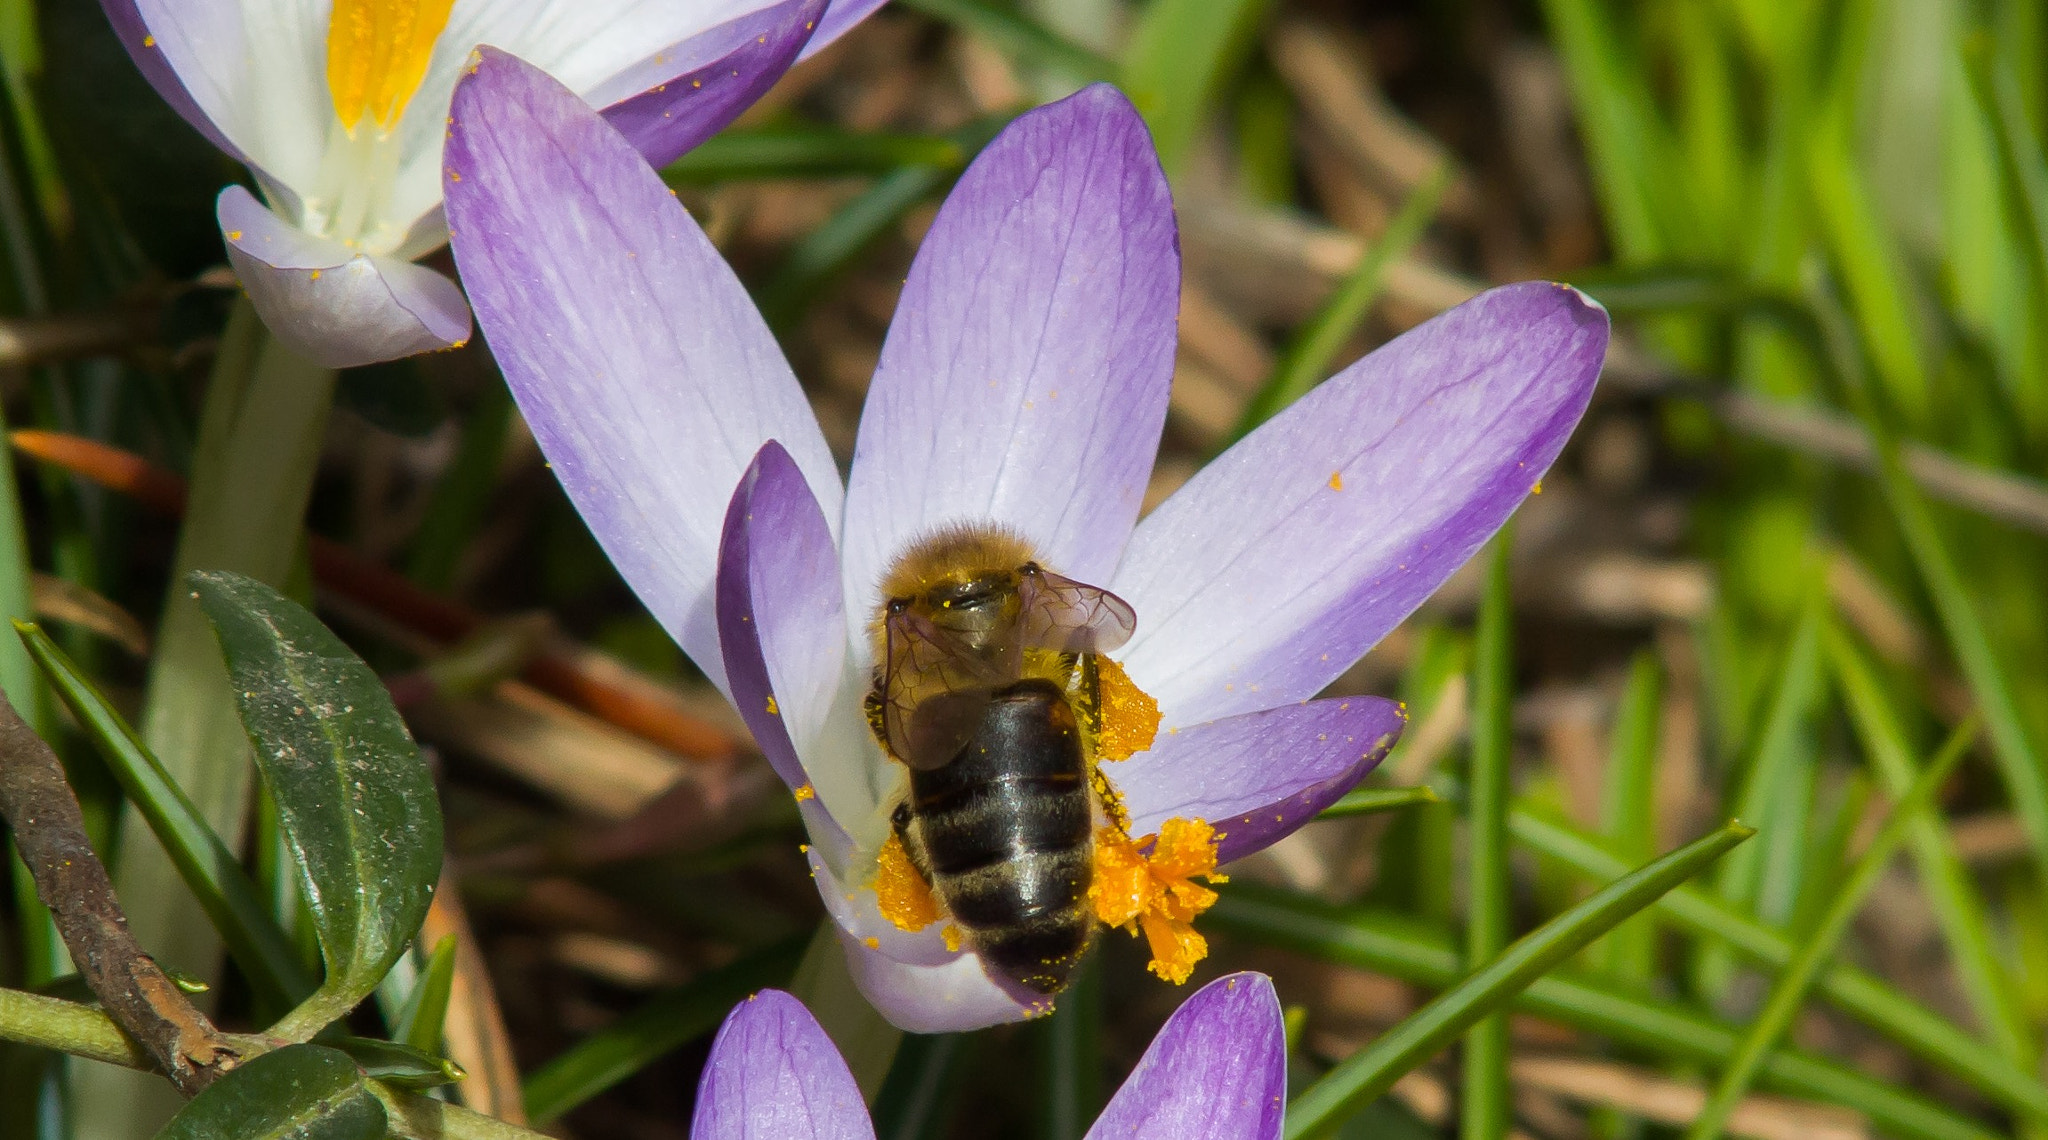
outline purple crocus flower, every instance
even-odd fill
[[[443,245],[441,149],[448,101],[463,63],[477,44],[495,44],[546,67],[607,115],[657,165],[673,160],[749,107],[799,56],[827,44],[885,0],[763,0],[102,0],[104,9],[140,70],[171,105],[216,146],[251,169],[269,205],[238,184],[222,190],[216,210],[232,264],[268,328],[301,354],[328,367],[353,366],[458,344],[470,335],[470,312],[453,281],[412,261]]]
[[[884,756],[863,717],[882,574],[911,543],[949,525],[998,525],[1028,543],[1048,570],[1113,591],[1136,610],[1135,635],[1112,655],[1135,688],[1157,700],[1161,728],[1149,749],[1105,767],[1129,814],[1127,834],[1185,850],[1213,825],[1212,861],[1238,858],[1279,840],[1354,785],[1389,748],[1404,719],[1396,703],[1374,698],[1312,699],[1410,612],[1498,528],[1551,464],[1587,403],[1608,339],[1605,311],[1567,287],[1533,282],[1493,290],[1405,334],[1339,373],[1228,451],[1142,520],[1137,517],[1166,414],[1181,269],[1170,196],[1143,124],[1119,92],[1100,85],[1020,117],[974,161],[937,215],[907,279],[862,416],[849,484],[843,484],[797,380],[741,285],[681,205],[625,139],[551,78],[511,57],[486,51],[456,91],[447,154],[447,198],[457,264],[508,381],[557,477],[626,580],[705,675],[732,699],[804,813],[814,874],[863,994],[899,1028],[932,1033],[1025,1018],[1047,1003],[994,974],[948,922],[908,931],[884,915],[875,885],[905,770]],[[1182,977],[1202,948],[1186,924],[1207,890],[1153,863],[1159,889],[1141,918],[1162,973]]]
[[[1248,971],[1219,978],[1195,993],[1166,1021],[1131,1074],[1087,1133],[1087,1140],[1225,1137],[1235,1140],[1273,1140],[1281,1135],[1286,1097],[1286,1047],[1280,1006],[1269,978]],[[787,993],[767,989],[736,1006],[719,1031],[700,1079],[691,1140],[872,1140],[876,1133],[846,1062],[806,1008]]]

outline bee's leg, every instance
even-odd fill
[[[908,802],[899,803],[892,812],[891,819],[892,828],[910,861],[913,868],[929,887],[933,880],[930,864]]]

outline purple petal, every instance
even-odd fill
[[[1161,733],[1150,750],[1104,766],[1104,771],[1123,794],[1135,835],[1153,834],[1166,820],[1177,817],[1206,820],[1220,832],[1219,861],[1228,862],[1260,850],[1291,833],[1357,784],[1387,753],[1405,725],[1405,714],[1398,703],[1377,697],[1348,697],[1293,704]]]
[[[470,313],[460,290],[443,275],[402,260],[362,255],[339,243],[307,233],[277,217],[241,185],[224,188],[217,201],[217,216],[235,272],[268,329],[296,352],[328,368],[351,367],[448,347],[465,341],[471,333]]]
[[[842,492],[830,454],[795,378],[743,287],[685,210],[631,145],[569,90],[515,58],[486,48],[456,91],[447,151],[446,203],[456,260],[497,359],[554,472],[624,578],[702,671],[722,687],[724,674],[712,597],[718,549],[732,490],[765,442],[778,439],[804,473],[827,521],[838,518]]]
[[[778,4],[729,22],[664,51],[622,73],[588,96],[591,102],[604,106],[611,91],[635,92],[605,106],[604,116],[656,166],[666,165],[727,125],[778,81],[816,31],[828,0],[786,0]]]
[[[855,25],[883,6],[886,0],[833,0],[821,26],[803,50],[802,58],[808,58],[829,45]]]
[[[736,1006],[719,1030],[700,1080],[691,1129],[692,1140],[871,1140],[875,1135],[864,1101],[844,1059],[811,1013],[794,996],[773,989],[762,991]]]
[[[1101,84],[1017,118],[977,159],[943,205],[911,269],[867,399],[848,493],[845,559],[849,603],[864,621],[888,563],[918,536],[950,522],[997,522],[1022,533],[1051,570],[1098,585],[1114,567],[1140,506],[1162,426],[1173,360],[1180,266],[1169,191],[1143,123],[1119,91]]]
[[[852,845],[841,827],[818,807],[818,789],[801,757],[814,751],[841,685],[846,652],[837,555],[828,524],[801,473],[779,442],[765,443],[742,478],[726,514],[719,556],[716,587],[719,636],[730,696],[774,770],[802,800],[814,839],[827,844],[836,863]]]
[[[1532,282],[1494,289],[1402,335],[1326,382],[1207,466],[1140,524],[1111,589],[1132,604],[1140,618],[1137,634],[1121,656],[1133,680],[1160,701],[1166,725],[1182,725],[1303,700],[1337,677],[1469,558],[1537,484],[1586,408],[1606,347],[1608,323],[1604,309],[1568,287]]]
[[[171,107],[215,146],[238,161],[244,158],[195,100],[141,14],[136,0],[102,0],[102,7],[118,37],[142,75]],[[232,5],[194,5],[194,15],[202,17],[217,13],[224,19]]]
[[[872,889],[849,887],[814,848],[807,853],[814,878],[839,935],[856,986],[875,1009],[901,1030],[922,1033],[958,1032],[1021,1021],[1046,1012],[1046,998],[992,977],[975,954],[946,947],[943,920],[918,931],[903,931],[881,915]]]
[[[1281,1135],[1286,1097],[1286,1046],[1280,1005],[1269,978],[1248,971],[1219,978],[1193,995],[1168,1019],[1127,1080],[1086,1135],[1086,1140],[1109,1140],[1113,1138],[1228,1137],[1237,1140],[1274,1140]]]

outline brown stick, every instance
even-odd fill
[[[0,811],[13,827],[15,841],[79,971],[108,1014],[189,1097],[239,1062],[241,1051],[197,1010],[133,938],[104,868],[94,852],[84,830],[82,814],[56,755],[0,694]]]

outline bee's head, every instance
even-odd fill
[[[913,604],[939,629],[958,635],[968,645],[975,645],[1006,629],[1015,622],[1020,606],[1018,574],[1014,569],[977,569],[933,583]]]

